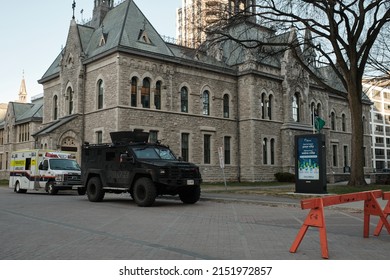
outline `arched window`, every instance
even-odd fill
[[[67,64],[69,66],[73,64],[73,58],[71,55],[68,57]]]
[[[68,87],[67,91],[68,105],[68,113],[69,115],[73,114],[73,108],[74,104],[73,97],[73,92],[71,88],[72,87]]]
[[[211,162],[211,135],[204,135],[204,152],[203,150],[204,156],[204,164],[210,164]]]
[[[224,163],[227,164],[231,164],[231,137],[227,136],[225,136],[224,139]]]
[[[260,107],[261,105],[261,118],[264,119],[265,119],[266,109],[265,98],[266,100],[266,94],[264,93],[262,93],[260,103],[261,101]]]
[[[143,83],[141,91],[141,103],[143,108],[150,108],[150,82],[148,78],[145,78],[143,81]]]
[[[208,90],[205,90],[203,93],[202,98],[203,96],[203,115],[210,115],[210,95]]]
[[[272,120],[272,111],[273,101],[273,97],[271,94],[268,98],[268,100],[266,104],[267,104],[267,111],[268,119],[271,120]]]
[[[161,87],[162,83],[163,82],[159,81],[156,83],[156,87],[154,97],[154,102],[156,109],[160,110],[161,108]]]
[[[312,125],[314,125],[314,121],[316,117],[321,117],[321,104],[319,103],[316,105],[313,101],[310,106],[311,114]]]
[[[320,117],[321,117],[322,114],[321,109],[321,105],[319,102],[317,105],[317,116]]]
[[[364,134],[366,131],[366,118],[364,115],[362,118],[363,132]]]
[[[295,93],[293,97],[292,105],[293,119],[296,122],[300,122],[300,98],[299,93]]]
[[[138,83],[138,79],[135,77],[133,77],[131,81],[131,106],[133,107],[137,107],[137,93]]]
[[[342,114],[342,131],[345,132],[346,132],[346,115],[344,114]]]
[[[229,110],[230,112],[229,103],[229,95],[227,94],[225,94],[223,98],[223,117],[225,118],[229,118]]]
[[[104,84],[102,80],[99,80],[98,82],[98,86],[97,103],[97,109],[101,109],[103,108],[104,96]]]
[[[331,112],[331,130],[336,130],[336,117],[334,112]]]
[[[57,120],[58,118],[58,98],[56,94],[53,99],[53,120]]]
[[[268,164],[268,155],[267,150],[268,142],[267,138],[264,138],[263,141],[263,164]]]
[[[188,113],[188,89],[186,87],[182,87],[181,90],[181,112]]]
[[[181,136],[181,156],[183,161],[188,162],[189,160],[189,150],[190,146],[189,141],[189,133],[182,133]]]
[[[275,139],[271,139],[270,143],[270,147],[271,165],[274,165],[275,163]]]
[[[312,126],[314,126],[315,120],[315,119],[317,116],[316,107],[314,102],[312,102],[310,107],[311,111],[311,122]]]

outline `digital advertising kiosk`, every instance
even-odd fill
[[[326,155],[325,134],[310,134],[308,135],[299,135],[295,136],[295,161],[296,193],[314,193],[318,194],[323,193],[327,193],[326,176]]]

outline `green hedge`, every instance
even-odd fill
[[[280,172],[273,175],[275,176],[275,177],[278,182],[295,182],[295,175],[287,172]]]
[[[0,185],[8,185],[9,183],[9,181],[7,180],[0,180]]]

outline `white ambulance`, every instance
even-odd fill
[[[80,168],[73,155],[69,153],[59,152],[48,150],[37,150],[23,150],[13,152],[11,156],[10,169],[10,174],[9,187],[18,193],[25,193],[29,190],[34,190],[36,191],[43,190],[53,195],[58,193],[59,190],[68,190],[77,189],[79,195],[84,195],[86,191],[81,184],[81,173]]]

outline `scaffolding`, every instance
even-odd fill
[[[177,16],[177,37],[180,44],[192,48],[197,48],[201,43],[205,41],[206,37],[205,29],[219,21],[241,13],[247,13],[245,12],[255,13],[255,0],[182,0],[182,8],[178,9]]]

